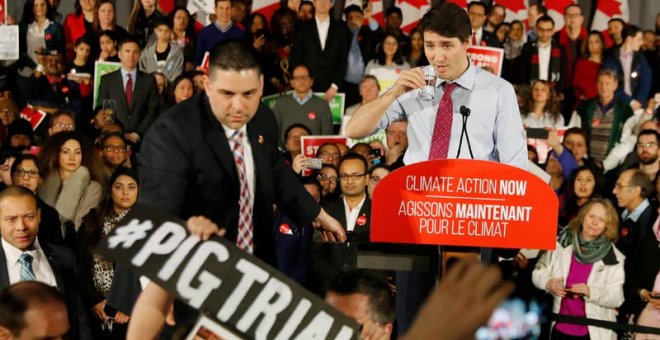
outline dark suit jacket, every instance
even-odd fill
[[[317,284],[317,291],[322,295],[327,290],[327,286],[334,277],[341,272],[357,268],[357,261],[358,247],[357,243],[351,242],[340,244],[313,242],[311,254],[311,264],[316,276]],[[364,242],[369,240],[368,234],[370,230],[371,210],[371,200],[367,197],[360,210],[358,219],[364,215],[367,219],[363,226],[356,223],[353,233],[360,233],[359,241]],[[343,197],[333,202],[323,206],[326,212],[333,217],[347,230],[347,224]]]
[[[360,49],[365,67],[368,62],[376,57],[377,53],[377,47],[383,39],[383,30],[379,27],[376,31],[372,31],[368,25],[364,25],[360,27],[357,38]],[[349,29],[349,39],[352,39],[352,33]],[[348,50],[350,50],[351,45],[351,41],[349,40]]]
[[[56,280],[58,290],[61,292],[65,300],[70,326],[70,330],[69,334],[71,339],[91,339],[91,335],[87,321],[86,312],[82,306],[77,285],[79,281],[78,276],[75,256],[71,250],[57,245],[50,245],[44,242],[39,242],[47,258]],[[4,250],[0,244],[0,290],[4,289],[10,285],[7,265],[7,261]]]
[[[134,87],[132,99],[132,104],[129,108],[126,98],[120,69],[103,76],[99,88],[99,105],[102,105],[104,99],[110,99],[115,101],[115,111],[116,119],[123,124],[126,132],[136,132],[142,137],[157,116],[159,107],[159,98],[154,78],[150,75],[138,71],[134,83]]]
[[[173,213],[184,219],[196,215],[204,215],[219,226],[227,229],[225,238],[235,242],[237,235],[240,187],[233,155],[223,128],[212,113],[208,98],[205,94],[197,94],[190,99],[169,109],[155,122],[144,138],[138,162],[141,182],[140,203]],[[254,255],[277,268],[273,231],[273,204],[277,204],[278,208],[301,225],[311,225],[312,220],[319,214],[320,208],[300,183],[293,171],[285,163],[277,148],[277,123],[271,110],[262,105],[247,126],[255,168],[255,194],[253,210],[254,236]]]
[[[621,307],[626,314],[635,313],[639,313],[644,306],[639,297],[639,289],[644,288],[648,289],[649,283],[649,279],[644,279],[642,274],[644,262],[650,260],[645,258],[648,247],[645,243],[654,241],[657,246],[657,242],[652,230],[653,224],[658,216],[656,208],[650,204],[642,213],[635,223],[630,219],[622,220],[621,225],[619,238],[615,245],[626,257],[624,267],[626,278],[624,285],[625,302]],[[656,271],[650,281],[651,289],[655,278]]]
[[[490,47],[503,48],[502,44],[500,42],[495,34],[487,31],[482,27],[483,35],[482,33],[481,45],[484,46]]]
[[[313,90],[319,92],[325,92],[333,83],[340,87],[345,77],[347,66],[347,59],[351,35],[345,23],[331,19],[327,37],[325,45],[325,49],[321,50],[321,45],[315,18],[301,23],[296,33],[295,40],[291,54],[293,65],[290,69],[292,71],[296,65],[303,64],[309,68],[314,79]]]

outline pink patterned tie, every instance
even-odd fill
[[[446,159],[448,154],[453,118],[453,104],[451,94],[458,84],[445,82],[441,85],[444,87],[444,93],[439,105],[434,126],[430,150],[429,156],[429,160]]]
[[[244,158],[243,133],[236,130],[232,136],[234,142],[233,153],[240,184],[239,213],[238,230],[237,241],[236,243],[239,248],[249,253],[253,253],[253,230],[252,211],[253,207],[250,189],[248,184],[246,168]]]

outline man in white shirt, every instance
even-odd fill
[[[11,186],[0,192],[0,235],[2,239],[0,243],[0,290],[13,284],[24,281],[38,281],[57,288],[64,295],[68,312],[71,328],[68,336],[73,339],[87,339],[91,337],[86,318],[78,292],[77,284],[78,280],[75,256],[69,249],[55,245],[40,244],[38,238],[39,225],[41,216],[34,193],[24,187],[16,186]]]

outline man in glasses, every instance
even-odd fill
[[[369,240],[369,236],[371,212],[371,201],[367,196],[367,186],[370,176],[368,172],[367,160],[359,154],[349,153],[342,160],[339,166],[339,180],[342,198],[325,205],[324,209],[341,224],[347,233],[347,242],[356,241],[364,242]],[[314,287],[316,292],[323,296],[327,289],[329,283],[341,272],[357,268],[357,247],[356,243],[348,244],[312,243],[311,262],[316,280],[311,282],[317,282],[318,286]]]
[[[36,156],[29,154],[19,154],[16,158],[11,167],[11,174],[12,184],[24,187],[36,194],[36,192],[41,182],[40,172],[36,162]],[[43,241],[60,245],[65,245],[58,212],[52,207],[43,201],[42,199],[35,195],[37,202],[37,206],[41,212],[41,221],[38,235],[40,240]]]
[[[73,114],[71,111],[59,111],[52,116],[50,126],[48,130],[48,135],[51,136],[54,134],[65,131],[75,131],[75,122]]]
[[[101,146],[101,157],[106,168],[107,168],[111,174],[117,167],[122,166],[130,167],[131,164],[130,159],[131,151],[121,133],[113,132],[103,138]]]

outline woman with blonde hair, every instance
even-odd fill
[[[554,298],[553,313],[581,318],[588,318],[616,322],[616,309],[624,302],[624,256],[614,245],[618,235],[618,215],[611,203],[607,199],[594,198],[580,209],[577,217],[570,222],[568,226],[560,232],[555,250],[546,253],[541,257],[532,274],[532,280],[535,286],[552,294]],[[557,322],[552,327],[552,339],[616,339],[616,334],[611,330],[597,327]]]

